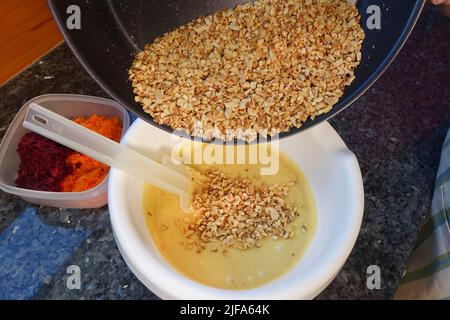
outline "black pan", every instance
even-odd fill
[[[197,17],[210,14],[221,9],[234,7],[238,3],[249,2],[243,0],[84,0],[49,0],[49,4],[55,18],[69,46],[85,68],[98,83],[117,101],[142,119],[168,132],[172,132],[171,128],[154,123],[151,116],[143,111],[142,106],[135,102],[131,84],[128,80],[128,69],[132,62],[134,54],[158,36],[190,21]],[[279,136],[283,137],[291,135],[332,117],[344,109],[367,90],[386,69],[395,57],[407,39],[424,5],[425,0],[359,0],[358,6],[366,36],[362,50],[362,61],[356,70],[354,82],[346,88],[344,94],[331,111],[312,120],[307,120],[300,129],[295,128]],[[377,5],[381,10],[381,30],[367,30],[367,8],[372,5]],[[81,18],[81,29],[69,30],[65,24],[69,16],[68,7],[72,5],[76,5],[80,8]]]

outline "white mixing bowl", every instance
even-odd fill
[[[322,291],[335,277],[350,254],[358,235],[362,219],[364,197],[362,179],[357,159],[327,122],[323,123],[296,135],[285,138],[280,141],[280,149],[297,163],[310,183],[316,201],[318,220],[317,230],[312,242],[304,257],[295,268],[277,280],[257,288],[237,291],[212,288],[190,280],[175,270],[161,255],[146,228],[142,205],[143,182],[129,176],[115,169],[111,170],[109,180],[109,208],[112,226],[117,244],[128,266],[142,283],[161,298],[168,299],[312,299]],[[143,153],[155,158],[175,143],[169,134],[138,119],[128,131],[122,142]]]

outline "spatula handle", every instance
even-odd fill
[[[181,174],[137,152],[84,127],[41,106],[32,102],[24,120],[23,126],[30,130],[72,149],[88,156],[137,178],[158,186],[169,192],[177,194],[181,197],[188,197],[189,183],[189,179]]]

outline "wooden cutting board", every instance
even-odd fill
[[[63,39],[53,19],[46,0],[0,0],[0,86],[40,58],[56,46],[63,41]]]

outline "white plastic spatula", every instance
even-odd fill
[[[167,164],[167,159],[163,159],[162,164],[118,143],[107,138],[45,108],[37,104],[31,103],[22,126],[26,128],[65,146],[88,156],[146,182],[159,187],[171,193],[177,194],[179,196],[181,208],[188,213],[191,199],[190,187],[191,183],[187,171],[183,173],[186,170],[175,170]]]

